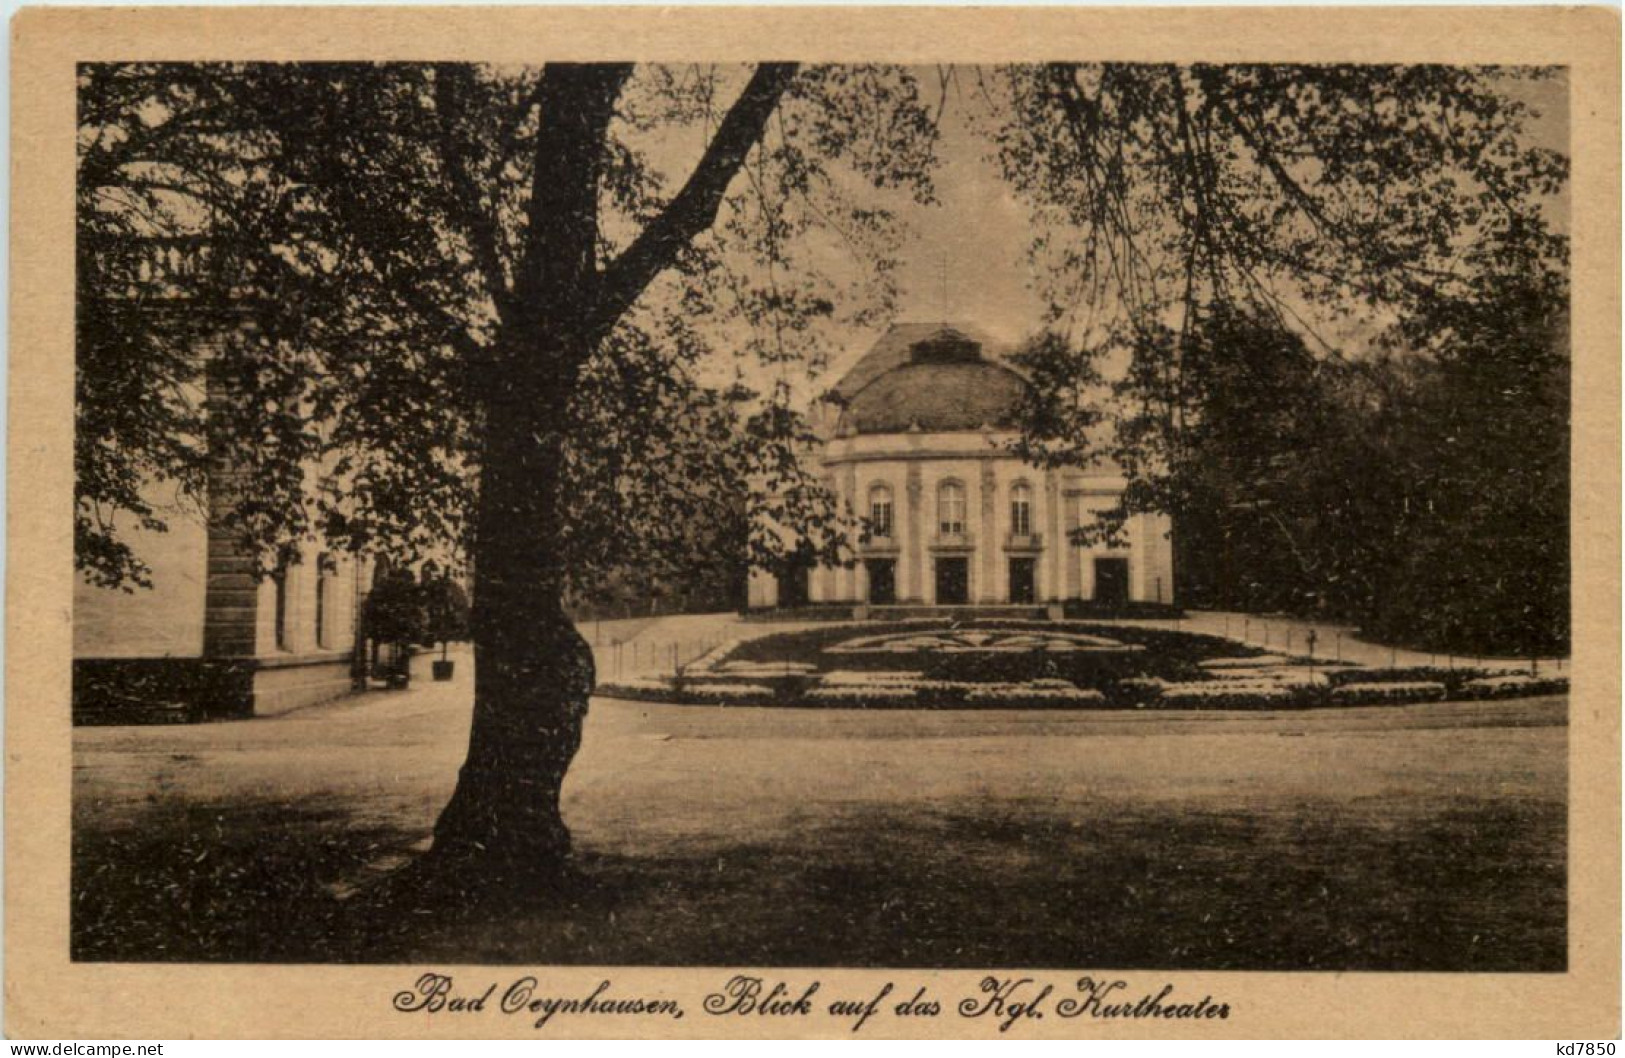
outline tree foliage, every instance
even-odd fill
[[[236,167],[196,195],[228,282],[198,308],[241,315],[207,351],[211,507],[265,563],[303,536],[410,561],[441,547],[467,544],[474,566],[475,704],[469,751],[455,793],[437,823],[433,862],[458,864],[449,875],[522,885],[559,871],[571,846],[559,799],[595,681],[592,653],[564,611],[570,593],[632,560],[648,565],[694,542],[680,527],[706,517],[737,527],[736,510],[759,518],[741,532],[751,560],[765,565],[787,551],[843,560],[845,517],[798,457],[809,437],[790,380],[822,359],[819,334],[840,317],[885,309],[896,224],[883,196],[926,199],[934,130],[908,71],[876,67],[635,68],[625,64],[554,64],[537,69],[397,63],[187,67],[221,96],[225,127],[210,139]],[[140,105],[108,116],[116,137],[143,115]],[[194,102],[182,96],[148,107],[167,117]],[[142,69],[161,83],[169,68]]]
[[[81,564],[109,583],[137,581],[140,567],[102,511],[146,512],[139,483],[164,480],[196,500],[209,453],[250,481],[226,512],[266,565],[290,541],[314,536],[407,561],[466,543],[482,451],[481,387],[502,387],[504,330],[535,310],[534,205],[550,188],[537,168],[545,71],[448,64],[87,65],[81,73],[81,257],[92,264],[81,287]],[[786,539],[807,541],[821,558],[841,560],[847,522],[795,455],[810,439],[789,382],[826,361],[835,326],[871,319],[890,304],[897,202],[928,198],[933,128],[910,75],[877,67],[750,70],[657,66],[619,72],[593,193],[596,258],[606,296],[604,338],[564,384],[571,397],[559,415],[569,500],[557,561],[580,591],[613,565],[678,561],[679,527],[698,517],[730,520],[753,561],[771,563]],[[152,325],[149,289],[114,290],[108,230],[125,240],[127,255],[151,254],[155,237],[182,228],[206,237],[214,279],[173,293],[188,308],[167,332]],[[699,164],[731,164],[730,179],[674,187],[666,168],[747,105],[755,92],[760,126]],[[203,444],[203,351],[222,407]],[[745,509],[769,512],[777,523],[744,524]],[[177,220],[131,198],[159,197]]]
[[[1122,503],[1079,531],[1083,541],[1115,538],[1132,512],[1173,513],[1183,589],[1198,604],[1290,609],[1356,618],[1382,634],[1431,643],[1550,649],[1566,641],[1566,351],[1556,323],[1566,306],[1566,237],[1553,221],[1565,186],[1567,159],[1526,134],[1533,112],[1516,89],[1556,77],[1554,70],[1424,66],[1054,65],[1010,69],[983,80],[1004,173],[1035,210],[1034,258],[1049,282],[1052,333],[1029,345],[1022,358],[1039,384],[1023,409],[1019,454],[1046,466],[1116,464],[1129,479]]]
[[[197,346],[201,334],[226,324],[217,317],[202,326],[192,303],[217,303],[230,278],[221,258],[201,251],[200,234],[223,218],[211,209],[238,165],[234,152],[221,147],[227,105],[208,73],[188,68],[164,75],[149,67],[86,65],[79,70],[79,110],[75,311],[76,315],[75,557],[88,579],[106,586],[146,586],[151,570],[130,545],[128,527],[164,532],[172,515],[196,510],[207,465],[202,369]]]

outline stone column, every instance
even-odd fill
[[[1082,550],[1068,543],[1064,549],[1066,572],[1065,584],[1068,597],[1075,598],[1087,598],[1080,583],[1081,569],[1084,559]],[[1081,525],[1084,514],[1082,507],[1082,496],[1063,496],[1063,522],[1066,531],[1075,525]]]
[[[923,489],[919,464],[912,461],[907,464],[906,477],[906,519],[903,545],[907,565],[906,598],[912,602],[924,602],[927,596],[924,590],[923,557],[925,544],[921,510]]]
[[[1054,601],[1065,600],[1064,557],[1070,549],[1070,544],[1065,540],[1061,495],[1058,476],[1053,470],[1045,476],[1045,499],[1047,520],[1046,533],[1046,563],[1045,582],[1042,586],[1045,598]]]
[[[998,589],[997,562],[1001,549],[998,539],[997,498],[997,487],[994,460],[983,459],[980,476],[981,524],[980,538],[975,558],[980,560],[979,582],[976,600],[982,603],[994,603],[1001,600]]]
[[[820,562],[809,571],[807,593],[809,602],[820,603],[830,601],[834,593],[836,568]],[[825,472],[821,478],[821,484],[826,491],[838,498],[837,482],[834,474]]]
[[[844,469],[843,484],[846,500],[852,513],[865,516],[865,497],[860,497],[857,490],[856,464],[847,463]],[[841,587],[840,596],[843,601],[858,602],[862,599],[858,591],[858,569],[856,564],[841,571]],[[857,562],[862,560],[855,555]]]

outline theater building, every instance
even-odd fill
[[[1062,606],[1072,599],[1110,607],[1137,602],[1174,602],[1170,521],[1160,513],[1131,516],[1121,546],[1073,544],[1070,533],[1116,503],[1125,482],[1115,466],[1041,470],[1010,454],[1014,415],[1028,381],[1008,361],[1008,352],[964,324],[899,324],[894,326],[836,383],[815,420],[822,441],[816,456],[826,486],[871,525],[868,539],[853,542],[859,561],[847,567],[797,567],[753,573],[748,592],[752,608],[932,606]]]

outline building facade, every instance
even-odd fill
[[[150,570],[151,587],[107,588],[78,577],[73,600],[73,715],[76,722],[191,720],[274,714],[344,695],[365,679],[365,659],[357,649],[363,603],[372,582],[372,561],[308,544],[287,554],[270,576],[259,574],[255,557],[226,526],[224,517],[234,489],[254,487],[218,459],[210,468],[202,502],[181,496],[173,483],[147,482],[144,499],[165,515],[168,531],[154,531],[133,523],[119,532]],[[181,296],[182,278],[196,270],[202,240],[151,240],[140,260],[142,284],[130,288],[156,326],[159,313],[199,313]],[[207,367],[220,343],[244,325],[241,316],[222,315],[212,336],[202,327],[194,349],[208,381],[187,396],[208,406],[223,402],[221,383]]]
[[[1174,602],[1171,526],[1165,515],[1141,514],[1130,517],[1121,546],[1082,546],[1072,542],[1072,532],[1115,504],[1125,484],[1116,468],[1043,470],[1012,456],[1013,416],[1027,383],[996,346],[967,326],[897,324],[837,382],[820,426],[822,442],[817,458],[826,484],[842,503],[869,521],[869,538],[853,542],[859,561],[847,567],[796,568],[753,573],[748,598],[753,609],[802,606],[1063,606],[1069,601],[1091,601],[1107,608],[1139,602]]]
[[[364,671],[357,645],[366,588],[371,584],[371,562],[308,545],[290,555],[269,577],[256,574],[255,561],[230,534],[212,525],[207,513],[172,515],[168,532],[132,531],[129,540],[151,569],[152,586],[128,591],[98,586],[81,578],[75,583],[73,625],[73,713],[78,723],[216,719],[275,714],[341,696],[355,688]]]

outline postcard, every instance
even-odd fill
[[[259,8],[27,9],[14,20],[5,903],[7,1033],[27,1037],[1616,1038],[1620,1029],[1619,17],[1607,9]]]

